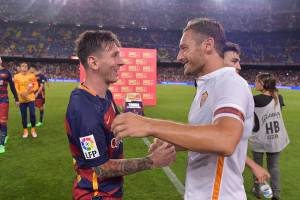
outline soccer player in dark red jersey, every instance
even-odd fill
[[[109,31],[102,31],[87,31],[80,35],[77,41],[77,54],[84,67],[86,74],[86,81],[80,85],[77,89],[73,90],[70,99],[67,110],[65,124],[70,148],[74,161],[74,167],[77,175],[74,181],[73,190],[73,199],[78,200],[121,200],[123,195],[123,176],[145,170],[169,165],[175,158],[175,148],[166,143],[150,152],[145,158],[123,159],[123,142],[115,138],[111,130],[111,125],[113,120],[119,112],[114,102],[112,94],[108,89],[109,85],[118,80],[118,72],[120,68],[124,63],[120,56],[120,43],[115,34]]]
[[[5,151],[5,144],[7,140],[7,123],[8,117],[9,105],[8,91],[7,89],[9,83],[11,91],[12,92],[17,106],[19,103],[18,98],[14,84],[12,80],[12,76],[10,72],[2,66],[2,60],[0,56],[0,127],[1,131],[0,144],[0,153],[4,153]]]
[[[45,98],[45,85],[47,81],[47,78],[40,72],[42,71],[37,70],[35,66],[31,66],[30,69],[30,73],[31,71],[34,75],[35,74],[38,84],[38,89],[35,93],[35,98],[36,96],[35,103],[35,107],[37,107],[39,109],[40,113],[40,119],[36,124],[37,127],[43,125],[44,112]],[[31,126],[31,124],[28,125]]]

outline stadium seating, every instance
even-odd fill
[[[74,25],[56,25],[13,23],[0,23],[0,51],[0,55],[50,58],[48,57],[59,58],[68,58],[75,54],[74,49],[74,41],[80,33],[88,29],[99,29],[95,26],[84,26],[78,27]],[[230,41],[240,44],[242,51],[242,63],[259,64],[265,63],[272,64],[300,64],[300,32],[295,31],[291,32],[282,32],[258,32],[243,33],[239,32],[228,32],[227,35]],[[115,27],[110,29],[117,33],[124,47],[151,48],[158,48],[158,60],[161,62],[175,62],[178,50],[178,44],[181,34],[181,30],[160,30],[124,29]]]
[[[149,48],[157,48],[159,63],[175,63],[178,50],[178,43],[181,35],[181,31],[188,19],[199,17],[210,17],[219,20],[225,27],[228,40],[240,44],[242,51],[242,63],[246,64],[289,65],[300,65],[300,12],[300,3],[294,0],[276,1],[250,1],[246,4],[241,0],[227,0],[225,4],[220,1],[207,1],[189,0],[188,5],[183,1],[158,1],[134,0],[129,1],[111,0],[88,0],[83,5],[82,0],[46,0],[36,1],[14,0],[8,1],[0,0],[0,56],[39,58],[68,58],[75,54],[74,47],[74,40],[82,32],[88,29],[109,29],[117,33],[124,47]],[[78,78],[78,66],[67,63],[62,63],[29,63],[41,67],[48,78]],[[176,67],[158,67],[158,81],[192,81],[191,77],[182,77],[183,69]],[[283,85],[299,85],[299,71],[280,70],[274,72]],[[258,70],[243,70],[242,75],[252,82]],[[10,69],[14,70],[15,63],[8,63]]]

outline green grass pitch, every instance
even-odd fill
[[[21,138],[22,131],[21,122],[21,117],[18,109],[11,103],[8,129],[9,139],[6,149],[6,153],[0,155],[0,200],[35,200],[39,199],[48,200],[64,200],[71,199],[72,183],[74,176],[74,172],[72,166],[72,161],[64,128],[64,117],[69,95],[71,90],[76,87],[76,83],[50,83],[50,87],[47,90],[47,94],[45,116],[45,124],[41,127],[37,128],[38,138],[36,139],[29,138],[25,140]],[[299,132],[300,96],[300,91],[295,91],[281,90],[280,92],[284,97],[286,106],[283,110],[286,126],[290,137],[291,143],[282,153],[280,163],[282,194],[282,199],[287,200],[299,200],[300,196],[300,186],[297,184],[300,179],[300,156],[297,155],[300,151]],[[136,200],[140,199],[149,200],[178,200],[182,199],[181,195],[178,193],[161,169],[157,169],[128,176],[125,179],[125,200]],[[169,119],[181,122],[186,122],[188,110],[194,94],[194,88],[189,86],[166,86],[158,85],[157,90],[158,102],[157,106],[144,108],[147,116],[165,119]],[[125,156],[128,158],[141,157],[147,154],[147,149],[141,139],[125,139]],[[186,163],[186,153],[178,153],[177,160],[171,167],[174,172],[182,182],[184,182]],[[252,179],[251,174],[247,168],[244,173],[245,181],[245,186],[249,200],[255,199],[250,192]]]

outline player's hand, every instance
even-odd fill
[[[175,162],[176,158],[176,154],[175,147],[166,142],[163,143],[163,144],[154,149],[150,155],[149,156],[150,158],[153,162],[153,166],[154,168],[163,167],[167,166]]]
[[[113,122],[111,126],[111,129],[115,136],[119,139],[121,139],[125,137],[144,137],[148,136],[151,131],[151,126],[150,128],[149,121],[150,119],[140,116],[130,112],[126,113],[124,113],[117,116],[116,117]]]
[[[151,143],[148,150],[149,153],[151,153],[157,148],[165,143],[167,143],[167,142],[164,141],[158,138],[154,138],[152,145]],[[169,145],[171,146],[173,145],[168,143]]]
[[[28,93],[30,93],[34,92],[34,84],[33,83],[29,83],[27,89]]]
[[[19,107],[20,104],[17,100],[15,103],[16,107]]]
[[[252,171],[256,179],[255,182],[258,183],[263,183],[271,177],[268,171],[262,167],[258,165],[256,167],[252,168]]]
[[[23,92],[19,94],[21,95],[20,96],[24,99],[26,99],[28,95],[28,92]]]

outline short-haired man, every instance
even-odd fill
[[[240,46],[237,44],[230,42],[226,42],[223,52],[224,52],[224,62],[225,66],[231,66],[235,68],[238,73],[241,71],[240,59],[241,51]]]
[[[146,118],[129,113],[122,114],[113,121],[112,129],[118,138],[129,137],[142,137],[151,135],[173,144],[177,146],[177,149],[185,149],[189,150],[189,155],[185,187],[185,200],[206,200],[210,199],[229,200],[247,200],[243,184],[243,178],[242,174],[244,169],[246,157],[248,140],[253,126],[254,105],[252,96],[247,83],[243,78],[238,75],[232,67],[224,67],[223,52],[225,44],[225,35],[222,27],[216,20],[201,18],[189,21],[183,33],[180,43],[180,49],[177,58],[180,62],[184,64],[184,73],[187,75],[194,75],[197,79],[197,91],[188,116],[189,125],[185,124],[181,124],[169,121]]]
[[[77,54],[84,67],[86,74],[86,80],[76,89],[72,92],[67,110],[66,119],[66,128],[71,152],[74,159],[77,176],[74,181],[73,194],[73,199],[88,200],[118,200],[122,199],[123,193],[123,176],[152,168],[165,166],[174,161],[176,153],[173,145],[163,145],[155,149],[147,156],[143,158],[129,159],[123,159],[123,146],[122,141],[117,139],[111,131],[111,124],[113,120],[119,113],[113,99],[112,93],[108,89],[109,85],[118,80],[118,72],[120,68],[124,63],[120,55],[120,43],[115,34],[109,31],[87,31],[80,35],[77,41]]]

